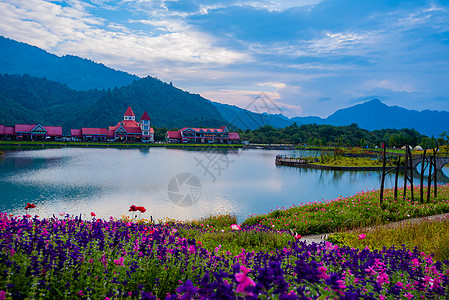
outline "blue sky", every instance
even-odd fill
[[[190,0],[186,1],[168,0],[92,0],[88,1],[0,0],[0,35],[37,46],[57,55],[71,54],[103,63],[107,66],[141,76],[153,76],[190,92],[199,94],[214,101],[246,107],[260,92],[264,92],[281,112],[289,117],[317,115],[325,117],[338,110],[377,97],[387,104],[418,110],[449,110],[449,1],[433,1],[287,0],[283,1],[265,0],[241,1]]]

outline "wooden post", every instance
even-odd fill
[[[425,149],[422,155],[421,169],[420,186],[420,202],[423,203],[424,201],[424,177],[425,165],[424,167],[426,156],[426,151]]]
[[[407,152],[408,145],[406,145],[405,158],[404,178],[404,185],[403,196],[403,200],[407,199],[406,198],[407,190],[408,170],[408,150]]]
[[[428,181],[427,198],[427,202],[430,202],[430,197],[432,181],[432,173],[433,161],[433,157],[431,156],[429,156],[429,166]],[[436,171],[435,169],[434,173]]]
[[[411,151],[409,146],[407,146],[407,150],[409,154],[410,171],[410,175],[411,191],[411,198],[412,204],[414,201],[414,194],[413,177],[413,164]]]
[[[437,151],[434,147],[433,152],[434,169],[434,196],[436,199],[437,195],[437,170],[436,157]]]
[[[381,181],[380,196],[380,203],[382,206],[383,200],[384,187],[385,175],[386,157],[386,148],[384,145],[383,152],[383,165]]]
[[[400,165],[401,156],[398,156],[397,164],[396,168],[395,181],[394,198],[396,200],[397,200],[398,184],[398,177],[399,173]]]

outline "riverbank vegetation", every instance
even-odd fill
[[[378,225],[368,228],[358,228],[352,231],[336,233],[330,235],[328,240],[341,246],[347,246],[362,249],[367,247],[372,250],[376,249],[381,251],[384,247],[387,248],[403,245],[408,249],[413,250],[416,246],[421,252],[434,254],[435,259],[441,261],[449,260],[449,216],[445,215],[438,218],[424,218],[418,221],[405,222],[394,225]]]
[[[449,144],[449,139],[446,133],[437,138],[428,137],[413,129],[386,129],[370,131],[361,128],[356,124],[345,126],[319,125],[314,124],[298,126],[295,122],[295,124],[281,129],[277,129],[267,125],[255,130],[238,131],[242,141],[246,140],[252,143],[279,144],[298,144],[317,147],[322,147],[329,146],[336,147],[349,146],[353,147],[358,146],[365,148],[367,147],[372,148],[379,147],[384,143],[391,148],[396,147],[401,147],[407,144],[412,146],[421,145],[425,148],[432,148],[436,143],[439,145]]]
[[[414,202],[411,201],[409,188],[408,187],[407,197],[403,200],[403,189],[398,189],[398,195],[396,201],[394,198],[394,189],[388,189],[384,191],[384,201],[381,206],[379,202],[379,191],[375,190],[371,191],[363,191],[351,197],[341,197],[328,201],[309,203],[305,205],[291,207],[287,209],[276,210],[266,214],[252,216],[244,221],[243,225],[262,225],[275,228],[284,229],[291,229],[300,234],[321,234],[342,231],[362,227],[366,227],[398,221],[410,218],[441,214],[449,212],[449,185],[441,185],[437,187],[439,195],[428,203],[420,203],[416,198]],[[414,187],[414,194],[419,195],[420,186]]]

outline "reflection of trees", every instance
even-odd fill
[[[348,181],[349,185],[354,185],[369,179],[372,181],[377,179],[380,187],[381,175],[381,171],[342,171],[326,170],[307,168],[301,168],[289,166],[276,166],[279,168],[285,168],[296,169],[296,173],[299,175],[316,175],[317,179],[317,186],[324,187],[330,187],[328,186],[336,187],[344,181]],[[449,177],[441,171],[437,171],[437,179],[438,183],[449,183]],[[385,181],[386,187],[394,187],[395,173],[391,173],[386,176]],[[420,179],[420,175],[414,172],[414,182],[418,183]],[[404,173],[403,171],[399,173],[399,182],[403,182],[404,178]]]

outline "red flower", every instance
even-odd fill
[[[33,204],[29,203],[26,204],[28,205],[24,208],[27,210],[30,208],[34,208],[37,207]]]
[[[147,210],[142,206],[136,206],[136,210],[138,210],[142,213],[143,213]]]
[[[129,210],[130,212],[139,211],[142,213],[143,213],[147,210],[142,206],[138,206],[132,205]]]
[[[93,212],[89,213],[91,214],[91,217],[95,217],[97,215]]]

